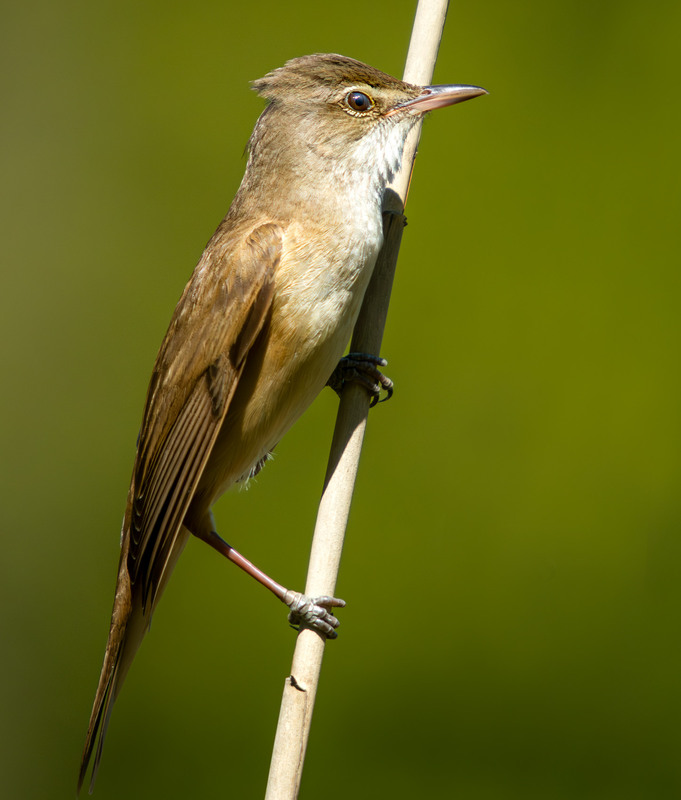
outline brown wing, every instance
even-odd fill
[[[243,237],[235,237],[234,231],[219,229],[207,247],[177,307],[156,362],[149,387],[134,470],[125,528],[129,536],[128,571],[133,585],[141,580],[144,609],[152,609],[173,546],[239,379],[249,349],[266,323],[271,304],[275,273],[282,251],[282,232],[278,225],[268,223],[258,227]]]
[[[238,231],[224,221],[207,247],[178,304],[158,356],[150,382],[126,512],[118,578],[109,636],[84,748],[78,783],[79,792],[96,742],[97,744],[89,791],[93,789],[112,706],[131,661],[147,629],[157,594],[185,515],[240,376],[250,347],[266,324],[272,298],[275,272],[282,253],[282,229],[271,223],[249,230]]]

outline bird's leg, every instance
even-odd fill
[[[372,398],[370,408],[378,403],[390,399],[393,393],[393,381],[382,373],[377,367],[386,367],[387,361],[381,357],[364,353],[352,352],[342,358],[326,384],[340,396],[345,382],[357,382],[368,391]],[[379,400],[382,389],[387,393],[383,400]]]
[[[311,628],[327,638],[333,639],[337,637],[336,629],[340,623],[330,609],[345,607],[345,601],[336,597],[324,596],[311,598],[301,593],[288,590],[265,573],[221,538],[213,529],[206,533],[202,531],[195,534],[199,538],[266,587],[290,609],[289,622],[293,627],[304,626]]]

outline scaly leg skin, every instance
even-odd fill
[[[346,605],[344,600],[328,596],[324,596],[311,598],[301,593],[288,590],[266,574],[221,538],[215,531],[211,530],[207,533],[200,532],[195,534],[200,539],[238,566],[275,594],[290,610],[289,621],[293,627],[303,626],[308,627],[329,639],[337,638],[336,629],[340,624],[330,608],[341,608]]]
[[[330,639],[337,638],[336,628],[341,624],[331,611],[331,608],[343,608],[346,604],[344,600],[329,596],[322,596],[311,598],[303,594],[288,590],[281,600],[291,609],[288,618],[289,622],[294,629],[299,630],[301,626],[308,627]]]
[[[370,407],[374,407],[379,402],[383,402],[391,398],[393,391],[393,381],[382,373],[378,368],[387,366],[387,361],[381,357],[359,352],[352,352],[342,358],[326,384],[340,396],[345,382],[356,382],[363,386],[369,393],[372,398]],[[379,400],[382,389],[387,393],[383,400]]]

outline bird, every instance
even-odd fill
[[[317,54],[293,59],[253,83],[253,88],[267,103],[250,136],[245,174],[228,212],[207,245],[178,302],[154,365],[147,393],[121,533],[121,547],[110,628],[78,776],[79,793],[92,760],[90,793],[94,786],[113,705],[181,552],[191,536],[202,540],[250,573],[289,607],[292,621],[312,627],[324,636],[335,637],[338,621],[332,610],[345,604],[335,597],[311,598],[287,589],[262,572],[218,535],[210,508],[234,484],[249,480],[261,470],[275,446],[328,383],[337,390],[348,376],[360,379],[374,399],[392,384],[382,373],[383,358],[360,354],[342,362],[383,239],[382,204],[386,187],[399,169],[407,134],[424,113],[487,93],[481,87],[466,85],[419,86],[406,83],[359,61],[339,54]]]

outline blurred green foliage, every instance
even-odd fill
[[[340,640],[328,648],[301,796],[569,800],[679,797],[681,647],[678,634],[681,500],[678,43],[679,3],[492,1],[452,6],[434,81],[481,83],[492,95],[433,115],[424,130],[384,348],[397,389],[394,400],[372,412],[338,590],[348,600]],[[183,284],[239,184],[245,142],[262,105],[247,83],[296,55],[334,50],[401,74],[413,13],[413,3],[281,3],[28,2],[3,8],[0,50],[4,80],[0,141],[2,165],[2,486],[0,783],[5,798],[71,798],[108,626],[120,525],[146,384],[153,359]],[[113,714],[96,797],[262,797],[280,697],[294,642],[277,602],[199,543],[189,544]],[[336,403],[328,392],[288,436],[251,490],[225,497],[217,507],[219,531],[288,585],[301,587]]]

